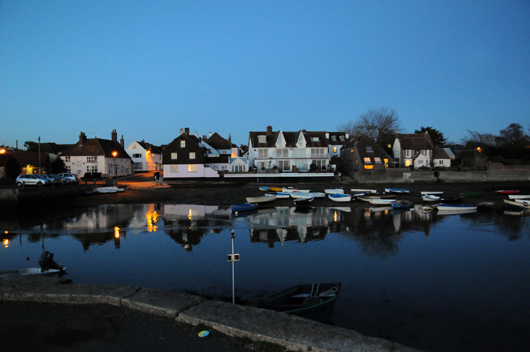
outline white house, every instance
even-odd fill
[[[297,132],[285,132],[281,130],[273,132],[271,126],[268,126],[266,131],[257,131],[249,133],[249,165],[256,167],[258,171],[275,169],[285,172],[308,172],[313,163],[317,170],[330,170],[330,160],[332,156],[340,156],[340,150],[343,144],[347,141],[349,137],[347,133],[337,132],[332,133],[301,130]]]
[[[120,143],[117,140],[117,135],[116,130],[113,130],[111,135],[113,139],[109,140],[98,138],[89,139],[82,131],[80,134],[79,141],[63,152],[60,157],[63,161],[68,172],[74,173],[83,177],[87,174],[99,173],[103,176],[124,176],[133,174],[134,171],[131,159],[124,149],[124,141],[122,136]]]
[[[429,134],[427,133],[403,134],[397,134],[393,145],[393,156],[398,162],[399,167],[409,167],[411,166],[415,168],[428,167],[446,167],[450,166],[450,156],[441,148],[436,148]]]
[[[126,149],[127,154],[130,156],[134,164],[134,171],[137,172],[153,171],[157,171],[162,169],[162,155],[161,148],[153,145],[142,140],[141,142],[133,141]]]

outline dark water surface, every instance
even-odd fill
[[[228,301],[232,301],[232,263],[226,261],[232,250],[231,229],[235,233],[234,248],[242,259],[234,264],[237,301],[245,304],[299,283],[342,282],[342,287],[333,318],[334,324],[366,335],[384,338],[427,351],[530,351],[530,217],[493,210],[457,215],[443,215],[422,212],[421,208],[397,213],[392,210],[349,207],[300,209],[285,207],[262,209],[255,213],[234,215],[225,207],[174,204],[140,204],[136,205],[106,205],[85,209],[59,209],[48,212],[29,212],[0,219],[3,243],[0,253],[0,270],[37,266],[38,258],[43,249],[53,252],[57,262],[68,267],[69,277],[76,283],[132,285],[176,291],[186,291]]]

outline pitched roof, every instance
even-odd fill
[[[161,147],[156,146],[151,144],[144,141],[139,142],[137,141],[135,142],[142,146],[145,150],[151,150],[152,153],[157,154],[162,154],[162,152]]]
[[[280,130],[275,132],[269,131],[253,131],[249,132],[249,142],[254,147],[274,148],[280,133],[283,134],[286,143],[286,147],[295,147],[300,135],[303,134],[307,144],[307,147],[327,147],[330,145],[338,145],[346,143],[346,139],[345,137],[346,133],[342,132],[309,131],[301,130],[295,132],[283,131]],[[266,143],[259,143],[259,136],[266,136]],[[331,140],[334,135],[336,140]],[[343,140],[341,140],[340,136],[344,136]],[[325,137],[329,136],[329,138]]]
[[[10,156],[17,160],[20,166],[24,166],[29,165],[37,166],[39,163],[39,153],[35,152],[16,152],[14,153],[9,153]],[[49,163],[49,153],[40,153],[40,162],[43,167]]]
[[[231,149],[232,145],[232,143],[228,140],[222,137],[216,132],[209,138],[204,138],[204,141],[214,148],[218,150],[229,149]]]
[[[404,151],[406,149],[415,150],[430,149],[434,149],[434,144],[429,134],[425,133],[418,134],[396,134],[396,138],[400,140],[401,147]]]
[[[117,158],[130,158],[120,143],[110,140],[103,139],[98,138],[86,139],[82,145],[81,142],[76,143],[65,151],[62,155],[65,156],[98,156],[113,157],[112,153],[115,151],[118,152]]]
[[[436,147],[435,147],[433,151],[433,159],[452,159],[444,148]]]

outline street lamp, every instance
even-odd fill
[[[116,158],[118,154],[118,152],[113,150],[112,155],[114,159],[115,175],[115,185],[117,185],[117,173]]]

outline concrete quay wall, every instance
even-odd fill
[[[519,182],[530,181],[530,168],[522,168],[492,169],[481,171],[466,171],[432,170],[412,170],[404,168],[402,169],[388,169],[384,171],[365,171],[355,173],[352,178],[354,182],[365,183],[404,183],[419,182],[428,183],[445,182],[449,183],[454,182],[497,182],[510,181]]]
[[[202,297],[185,293],[171,292],[134,286],[124,286],[73,284],[70,279],[53,277],[9,275],[5,276],[0,274],[0,301],[16,301],[82,305],[89,304],[108,304],[162,317],[181,323],[193,325],[203,324],[228,336],[248,338],[254,341],[263,341],[279,345],[293,351],[325,352],[330,351],[354,351],[377,352],[387,351],[404,352],[414,352],[418,350],[385,340],[362,335],[355,331],[337,327],[269,310],[209,300]]]

